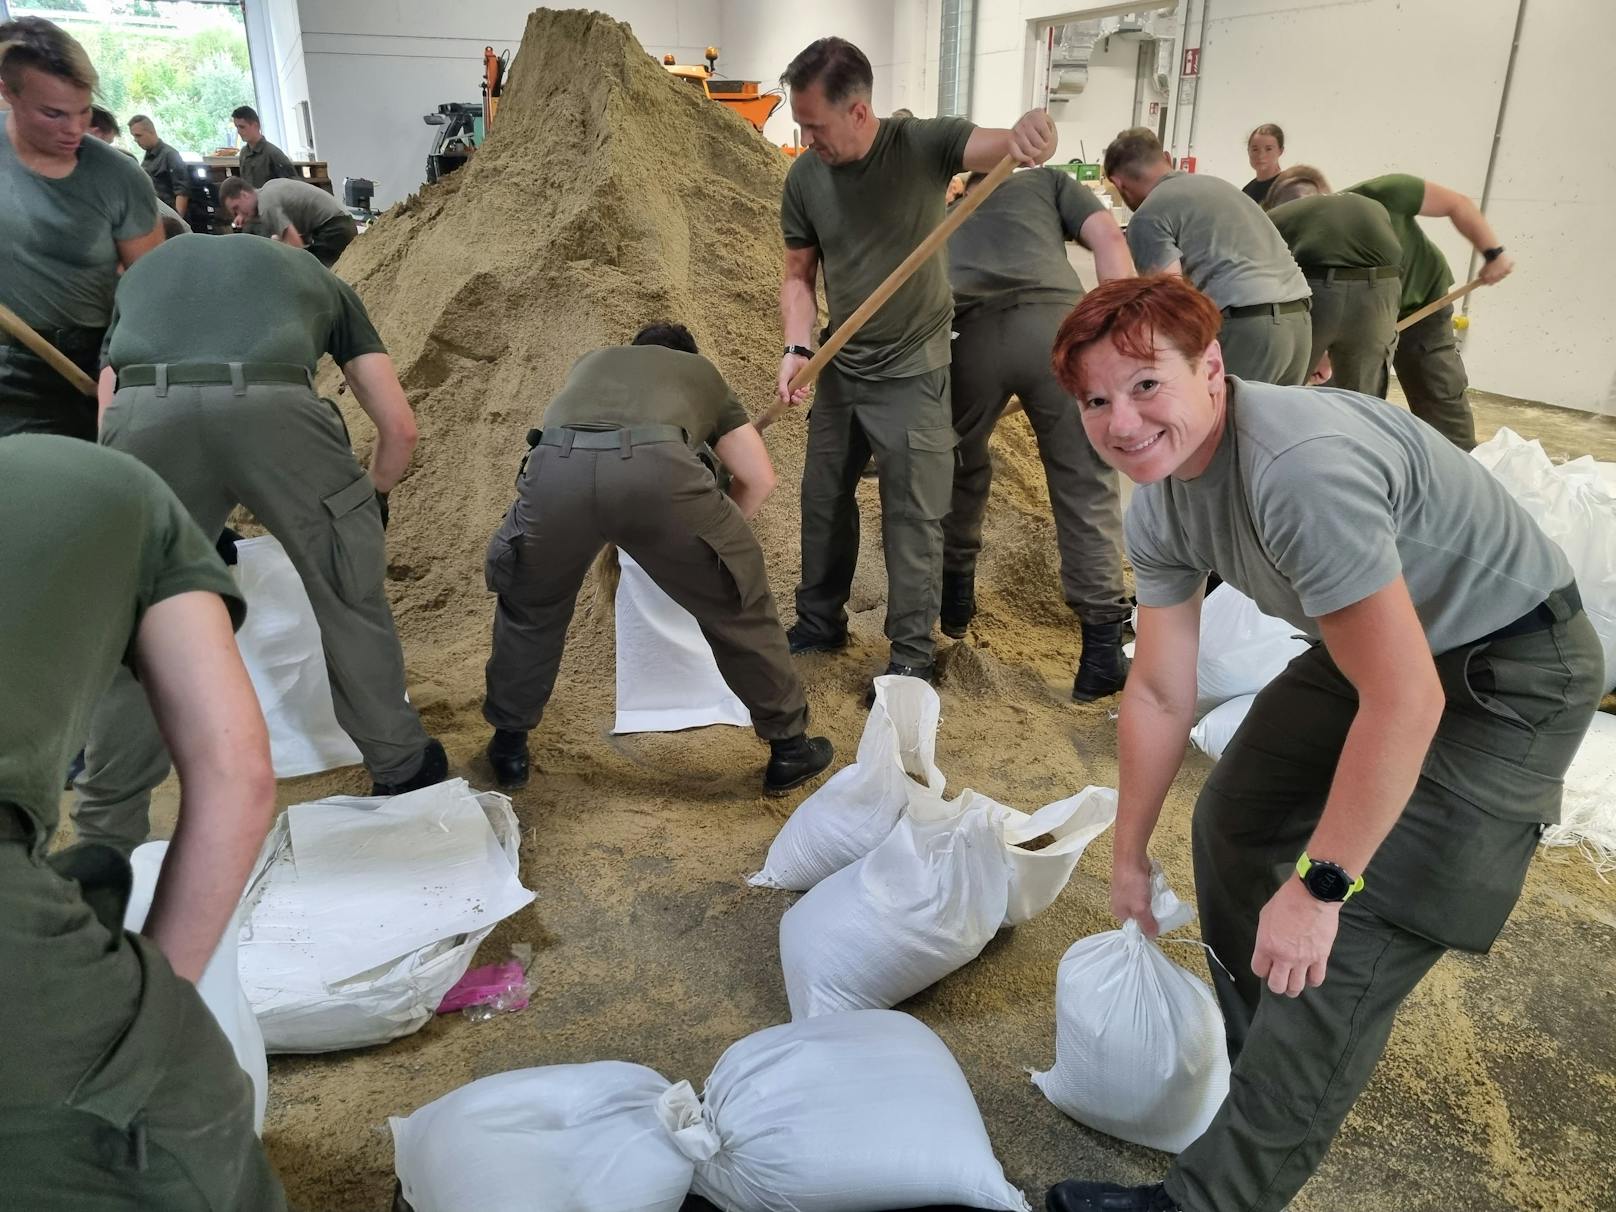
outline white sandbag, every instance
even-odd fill
[[[782,916],[780,928],[781,959],[793,1020],[858,1009],[891,1007],[938,981],[976,957],[1005,921],[1009,910],[1010,865],[993,802],[966,792],[956,802],[961,810],[951,819],[923,822],[906,813],[882,843],[864,857],[818,883]]]
[[[1224,752],[1247,715],[1256,696],[1249,694],[1231,699],[1215,708],[1202,717],[1191,730],[1190,737],[1191,742],[1215,761],[1221,760]]]
[[[419,1029],[469,965],[477,946],[495,924],[532,900],[517,875],[518,827],[507,796],[475,792],[458,779],[393,798],[336,797],[293,807],[278,819],[266,843],[266,857],[249,886],[239,959],[242,982],[271,1052],[318,1052],[377,1044]]]
[[[1173,1153],[1179,1152],[1204,1132],[1227,1094],[1230,1073],[1221,1014],[1208,984],[1174,963],[1132,920],[1119,929],[1080,940],[1067,951],[1059,966],[1056,997],[1056,1062],[1052,1069],[1031,1078],[1055,1106],[1079,1122],[1125,1141]],[[1186,923],[1192,915],[1172,894],[1158,870],[1152,878],[1152,909],[1164,933]]]
[[[920,786],[940,798],[947,781],[934,762],[941,701],[932,686],[918,678],[885,675],[875,678],[876,702],[870,710],[854,764],[844,767],[798,806],[772,843],[763,870],[750,878],[750,884],[803,892],[867,854],[889,835],[903,813],[913,788]]]
[[[1574,572],[1585,610],[1601,639],[1605,658],[1605,692],[1616,690],[1616,494],[1595,461],[1587,456],[1559,465],[1553,464],[1538,441],[1527,441],[1505,427],[1472,452],[1564,552]]]
[[[693,1162],[679,1146],[679,1132],[697,1136],[695,1151],[709,1155],[717,1143],[702,1121],[700,1104],[687,1082],[674,1086],[652,1069],[619,1061],[517,1070],[484,1078],[454,1091],[406,1116],[389,1118],[395,1149],[395,1168],[404,1197],[417,1212],[679,1212],[692,1182]]]
[[[237,541],[236,581],[249,609],[236,640],[268,726],[274,775],[283,780],[361,762],[360,752],[335,719],[319,628],[304,585],[281,544],[270,535]]]
[[[239,1064],[253,1085],[255,1130],[262,1135],[269,1082],[264,1038],[242,986],[237,966],[237,934],[245,910],[240,910],[227,928],[197,984],[198,993],[228,1039]],[[141,932],[149,912],[169,842],[156,840],[137,847],[129,857],[134,879],[124,921],[125,930]]]
[[[876,1210],[944,1206],[1026,1212],[1029,1204],[1006,1180],[996,1159],[969,1086],[949,1050],[931,1030],[906,1014],[872,1010],[827,1016],[762,1030],[732,1046],[719,1060],[704,1089],[705,1116],[716,1132],[719,1151],[696,1166],[694,1192],[726,1212],[872,1212]]]
[[[1548,846],[1578,845],[1602,875],[1616,868],[1616,716],[1601,712],[1595,714],[1591,726],[1566,774],[1560,823],[1547,827],[1541,842]]]
[[[751,715],[721,676],[708,643],[694,617],[666,594],[626,552],[618,551],[621,573],[616,596],[616,714],[613,733],[665,732],[712,725],[751,726]]]
[[[1073,796],[1047,805],[1030,815],[1000,805],[996,806],[1009,868],[1009,894],[1004,926],[1022,925],[1049,907],[1066,887],[1086,847],[1115,821],[1118,797],[1113,789],[1091,786]],[[1045,837],[1053,838],[1046,844],[1040,844]]]
[[[1289,622],[1264,614],[1253,600],[1225,582],[1208,595],[1202,605],[1197,666],[1197,718],[1233,698],[1256,693],[1281,672],[1293,658],[1307,649],[1308,643]]]

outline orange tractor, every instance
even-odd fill
[[[672,54],[663,55],[662,63],[670,74],[700,88],[705,96],[732,109],[761,133],[766,122],[786,99],[779,88],[761,92],[759,82],[718,78],[716,74],[717,48],[709,46],[705,52],[706,65],[680,65]],[[798,155],[804,149],[794,145],[782,145],[780,150],[789,156]]]

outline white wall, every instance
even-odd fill
[[[1110,36],[1096,43],[1088,69],[1087,84],[1082,92],[1064,99],[1052,99],[1050,112],[1055,121],[1059,141],[1056,160],[1067,161],[1080,158],[1085,152],[1090,162],[1099,161],[1105,147],[1119,131],[1134,124],[1134,103],[1138,72],[1139,42]],[[1159,101],[1159,95],[1151,91],[1148,98]]]

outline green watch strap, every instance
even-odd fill
[[[1297,875],[1305,881],[1307,874],[1315,864],[1305,850],[1299,858],[1295,868]],[[1351,882],[1345,895],[1342,899],[1343,904],[1355,894],[1363,890],[1365,883],[1364,877],[1360,875]]]

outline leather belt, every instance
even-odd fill
[[[1304,298],[1281,302],[1225,307],[1220,310],[1225,318],[1240,318],[1259,315],[1278,315],[1293,312],[1310,310],[1311,302],[1309,298]]]

